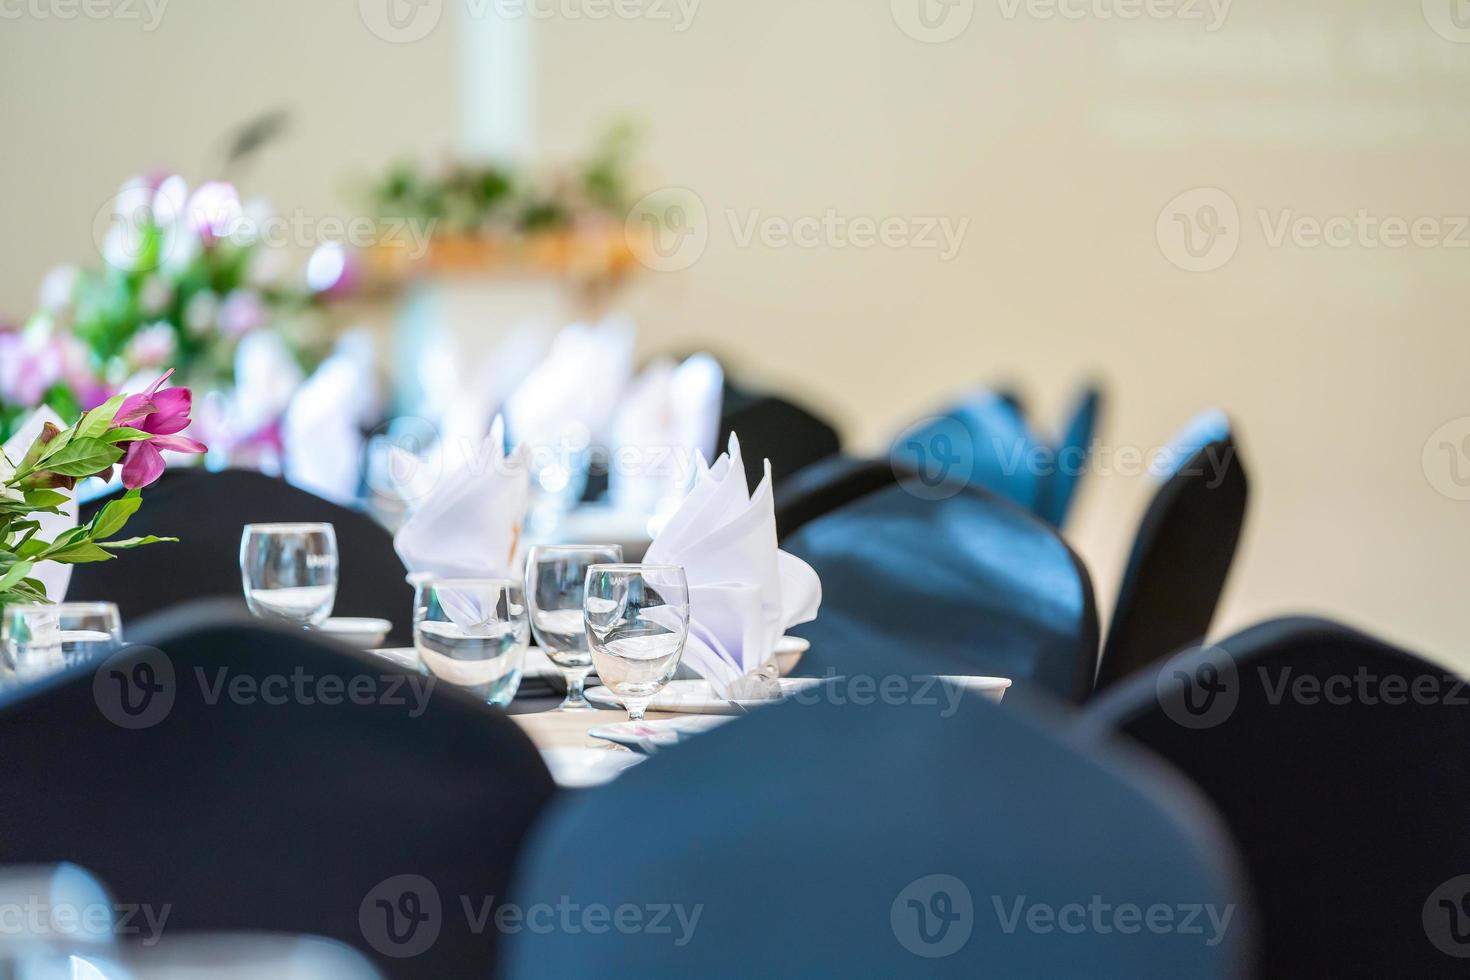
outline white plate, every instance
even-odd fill
[[[632,752],[584,747],[545,748],[541,753],[544,761],[558,785],[570,788],[585,788],[598,786],[610,782],[623,772],[645,760],[647,756]]]
[[[647,707],[652,711],[693,714],[739,715],[776,701],[730,701],[717,696],[708,681],[702,679],[672,680]],[[586,690],[586,699],[597,707],[617,709],[622,708],[622,702],[606,687],[596,687]],[[821,678],[781,678],[780,685],[783,697],[788,697],[824,682]]]
[[[774,658],[781,676],[789,676],[794,670],[804,655],[810,648],[810,641],[799,637],[789,636],[783,636],[777,642],[774,654]]]
[[[950,675],[933,675],[941,682],[952,687],[957,687],[998,703],[1002,701],[1005,693],[1012,685],[1012,681],[1007,678],[980,676]]]
[[[376,649],[382,645],[392,628],[392,623],[384,619],[370,618],[333,617],[326,620],[317,630],[337,641],[359,649]]]
[[[651,721],[625,722],[592,728],[587,732],[590,736],[606,740],[646,754],[684,742],[700,734],[710,731],[734,720],[732,716],[703,714]]]
[[[422,671],[422,664],[416,649],[412,647],[407,648],[378,648],[367,651],[393,663],[397,667],[413,671]]]

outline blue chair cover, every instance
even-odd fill
[[[1081,563],[1056,532],[1022,510],[977,489],[959,486],[948,488],[951,495],[934,501],[916,495],[899,484],[872,493],[800,528],[782,546],[811,564],[822,578],[824,598],[819,618],[794,630],[813,641],[799,671],[812,676],[864,673],[875,676],[925,662],[935,673],[1003,676],[1063,699],[1080,700],[1091,688],[1096,665],[1098,626],[1090,579]]]
[[[571,927],[522,928],[508,938],[504,975],[509,980],[594,976],[632,978],[877,977],[1218,980],[1246,975],[1251,916],[1234,881],[1232,849],[1206,810],[1167,774],[1052,733],[1063,725],[967,697],[952,702],[908,689],[906,703],[844,704],[853,687],[803,704],[772,706],[650,760],[607,787],[572,799],[537,831],[509,896],[532,924],[565,907]],[[1155,932],[1141,925],[1138,911],[1153,908],[1175,925]],[[582,917],[590,909],[601,917],[590,930]]]
[[[893,448],[893,457],[903,465],[938,478],[966,482],[989,491],[1035,513],[1040,493],[1040,458],[1050,451],[1035,439],[1015,403],[994,392],[981,389],[963,398],[952,408],[928,424],[902,433]]]
[[[1081,723],[1100,741],[1119,735],[1160,755],[1196,784],[1216,806],[1236,842],[1259,904],[1263,977],[1462,978],[1470,973],[1470,728],[1465,682],[1416,656],[1340,625],[1314,618],[1268,622],[1222,642],[1155,665],[1111,690],[1086,710]]]
[[[1039,489],[1037,508],[1038,515],[1054,527],[1064,527],[1082,477],[1087,467],[1092,440],[1096,429],[1102,394],[1095,388],[1088,388],[1080,396],[1070,416],[1060,441],[1054,448],[1053,466],[1043,475]]]

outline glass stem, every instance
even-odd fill
[[[566,708],[582,709],[591,707],[585,698],[585,683],[590,670],[580,670],[564,671],[566,683],[566,696],[562,706]]]

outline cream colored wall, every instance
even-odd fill
[[[1217,31],[1198,21],[1105,21],[1090,11],[1119,9],[1111,0],[1086,0],[1084,20],[1040,19],[1004,0],[958,3],[974,20],[948,44],[922,44],[900,30],[888,3],[844,0],[705,0],[686,32],[652,18],[598,22],[553,19],[541,24],[536,55],[539,141],[548,152],[570,152],[592,127],[632,106],[646,122],[655,182],[696,190],[710,217],[710,245],[688,272],[656,280],[639,299],[645,329],[672,344],[712,337],[773,382],[795,386],[839,416],[853,439],[875,448],[949,389],[988,379],[1018,378],[1047,422],[1084,376],[1105,378],[1111,397],[1102,437],[1110,447],[1157,445],[1198,408],[1219,404],[1238,422],[1254,483],[1249,528],[1220,624],[1223,630],[1294,609],[1337,615],[1470,668],[1462,611],[1469,582],[1470,505],[1437,493],[1433,481],[1450,487],[1447,455],[1426,474],[1420,451],[1442,423],[1470,415],[1470,339],[1465,319],[1470,248],[1272,247],[1257,214],[1356,215],[1451,218],[1470,214],[1466,101],[1470,47],[1436,34],[1418,1],[1234,3]],[[916,249],[739,246],[728,217],[821,215],[831,207],[847,217],[948,216],[971,224],[953,261]],[[1157,218],[1175,195],[1200,186],[1224,190],[1241,211],[1236,255],[1215,272],[1186,272],[1169,262],[1156,236]],[[1113,476],[1091,480],[1071,531],[1108,604],[1149,489],[1143,479]],[[1427,8],[1450,34],[1449,0]]]
[[[1084,376],[1106,378],[1112,398],[1102,435],[1109,449],[1156,446],[1196,409],[1217,403],[1238,421],[1255,482],[1250,527],[1221,625],[1224,630],[1288,609],[1328,611],[1469,667],[1461,628],[1470,507],[1435,490],[1458,492],[1441,454],[1426,473],[1421,450],[1442,423],[1470,416],[1464,276],[1470,248],[1272,247],[1256,212],[1446,218],[1469,214],[1470,125],[1463,122],[1470,47],[1436,34],[1419,2],[1326,0],[1231,5],[1218,31],[1203,20],[1124,21],[1096,16],[1130,0],[1068,0],[1082,20],[1044,19],[1045,1],[955,0],[967,28],[947,44],[926,44],[902,32],[918,0],[621,0],[640,19],[547,17],[536,20],[534,143],[550,157],[573,154],[607,120],[632,110],[647,123],[652,182],[693,188],[709,215],[709,248],[685,273],[649,276],[632,295],[650,349],[712,342],[758,374],[831,409],[857,444],[881,448],[901,422],[923,413],[948,390],[986,379],[1018,378],[1047,422]],[[292,136],[266,156],[248,183],[287,210],[350,216],[343,174],[369,172],[406,149],[429,155],[457,142],[456,23],[447,16],[416,42],[391,44],[367,31],[357,2],[171,0],[154,32],[135,21],[8,18],[0,26],[0,77],[5,93],[0,310],[22,316],[45,269],[60,259],[92,259],[92,219],[122,177],[163,163],[203,177],[222,125],[281,103],[298,112]],[[930,249],[741,246],[729,219],[820,217],[830,208],[846,218],[969,220],[959,253],[947,262]],[[1184,272],[1167,258],[1155,226],[1171,198],[1199,186],[1223,189],[1241,212],[1234,258],[1213,272]],[[1071,531],[1107,604],[1148,491],[1145,480],[1117,475],[1091,480]],[[537,0],[538,10],[591,11],[600,0]],[[1454,37],[1449,0],[1428,11]]]

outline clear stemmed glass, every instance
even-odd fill
[[[338,552],[334,526],[326,523],[273,523],[244,525],[240,550],[240,563],[243,591],[250,610],[255,616],[282,621],[304,628],[319,627],[330,615],[334,604],[338,579]]]
[[[568,546],[538,546],[532,550],[526,565],[526,589],[532,630],[537,643],[566,678],[567,693],[558,710],[568,711],[594,710],[584,697],[584,685],[592,665],[583,610],[588,568],[594,565],[622,563],[623,553],[619,545],[572,545]]]
[[[121,618],[117,606],[106,602],[75,602],[56,604],[17,604],[6,607],[0,634],[3,641],[5,666],[17,680],[30,680],[80,663],[104,658],[122,648]]]
[[[687,580],[683,567],[668,565],[595,565],[588,569],[584,602],[584,616],[593,662],[603,683],[626,707],[630,720],[640,720],[654,697],[666,686],[677,670],[688,634],[690,609]]]
[[[512,701],[519,687],[530,637],[528,614],[522,586],[511,579],[487,579],[481,580],[429,578],[417,583],[414,605],[414,644],[422,662],[434,677],[480,696],[486,703],[504,706]]]

